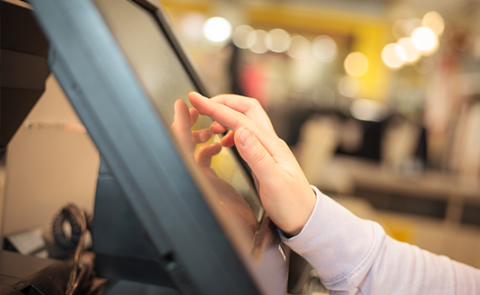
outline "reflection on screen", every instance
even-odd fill
[[[210,132],[209,127],[213,122],[209,117],[199,116],[192,108],[187,98],[188,92],[196,90],[194,84],[158,25],[155,18],[147,11],[133,2],[126,0],[96,0],[95,2],[115,37],[160,116],[167,126],[172,126],[172,130],[181,146],[189,152],[195,160],[206,177],[217,191],[218,201],[232,217],[238,216],[255,232],[258,228],[258,224],[263,215],[263,208],[256,192],[241,166],[231,150],[220,145],[221,135],[215,135]]]

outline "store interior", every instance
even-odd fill
[[[161,0],[161,4],[174,30],[212,96],[227,93],[243,95],[257,99],[269,115],[277,133],[292,149],[310,183],[360,217],[380,222],[389,236],[480,269],[480,82],[480,2],[473,0],[335,0]],[[1,237],[20,242],[26,233],[42,236],[62,207],[71,202],[92,213],[100,158],[97,150],[54,76],[50,74],[46,80],[45,91],[8,143],[0,171],[0,219]],[[39,245],[35,245],[22,251],[43,255]]]
[[[277,133],[294,151],[310,182],[325,192],[363,208],[372,208],[364,214],[374,214],[396,238],[477,267],[480,262],[479,234],[480,216],[480,148],[480,102],[476,79],[480,63],[480,40],[476,16],[480,13],[475,2],[464,1],[307,1],[164,1],[165,8],[212,94],[233,93],[257,98],[271,118]]]
[[[480,36],[477,16],[480,12],[476,1],[346,1],[162,1],[167,12],[212,94],[233,93],[258,99],[271,118],[277,133],[293,150],[310,182],[345,204],[348,208],[365,218],[379,220],[392,237],[476,267],[480,266],[480,111],[480,90],[475,82],[480,66]]]

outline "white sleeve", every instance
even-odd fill
[[[297,236],[290,238],[282,236],[282,240],[295,251],[306,259],[314,268],[325,286],[330,290],[330,294],[396,294],[423,295],[427,294],[446,295],[480,294],[480,270],[454,261],[444,256],[438,256],[415,246],[399,242],[387,236],[381,226],[374,222],[360,219],[343,207],[313,187],[317,195],[317,202],[310,218],[304,228]]]

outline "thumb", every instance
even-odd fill
[[[272,173],[274,173],[277,167],[276,163],[270,154],[264,146],[259,141],[254,134],[244,127],[240,127],[235,133],[234,138],[236,145],[238,151],[241,157],[245,160],[252,170],[252,171],[257,177],[260,183],[264,183],[267,179],[261,179],[267,177],[271,177]]]

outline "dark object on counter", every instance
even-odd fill
[[[45,81],[50,72],[47,65],[48,43],[37,22],[27,4],[19,1],[0,1],[1,70],[0,115],[0,151],[4,150],[6,146],[28,114],[45,90]]]
[[[5,295],[41,295],[45,294],[54,295],[64,295],[72,264],[56,260],[48,259],[44,259],[32,256],[26,256],[16,253],[8,251],[2,251],[0,255],[0,294]]]
[[[60,260],[39,258],[39,257],[23,255],[18,253],[7,251],[0,251],[0,294],[5,295],[65,295],[71,271],[74,266],[72,261],[65,262]],[[77,295],[81,294],[86,295],[99,295],[104,293],[108,283],[107,279],[93,278],[92,271],[94,255],[90,251],[82,261],[85,271],[80,275],[81,279],[73,294]]]

